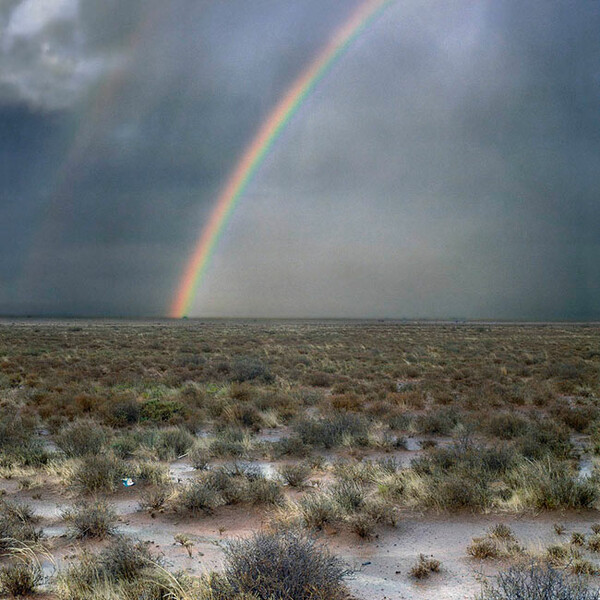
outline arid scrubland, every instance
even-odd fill
[[[182,600],[331,599],[348,597],[481,598],[492,600],[527,598],[595,599],[600,559],[600,479],[595,465],[600,451],[600,327],[595,325],[276,321],[181,321],[174,322],[52,321],[0,323],[0,593],[7,597],[29,594],[55,599],[178,598]],[[537,596],[523,596],[523,589],[536,590]]]

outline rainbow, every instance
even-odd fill
[[[365,0],[336,33],[325,47],[294,82],[263,123],[244,153],[227,181],[186,265],[177,290],[169,310],[169,316],[175,318],[183,318],[190,309],[197,289],[201,281],[224,229],[249,183],[264,161],[269,151],[287,124],[307,97],[336,61],[354,41],[393,0]]]

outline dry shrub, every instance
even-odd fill
[[[80,419],[63,427],[55,437],[55,441],[58,447],[69,457],[80,457],[99,454],[107,444],[110,438],[109,431],[98,423],[89,419]]]
[[[130,476],[130,469],[128,464],[111,454],[101,454],[99,455],[90,455],[83,458],[80,463],[76,466],[70,482],[83,493],[88,493],[92,494],[113,492],[120,483],[122,478]]]
[[[263,600],[341,600],[347,597],[347,591],[342,581],[349,573],[340,560],[329,553],[327,549],[305,534],[294,531],[267,532],[260,532],[248,539],[231,542],[225,547],[226,564],[225,569],[225,577],[235,594],[252,594],[257,598]]]
[[[428,577],[432,573],[439,572],[441,564],[440,561],[433,558],[428,558],[421,553],[416,564],[412,566],[409,572],[410,576],[414,578],[421,579]]]
[[[600,596],[599,590],[588,588],[583,581],[570,577],[562,571],[557,570],[550,566],[532,564],[526,567],[511,567],[506,571],[499,573],[491,584],[487,584],[481,596],[481,600],[598,600]]]
[[[203,481],[196,481],[188,484],[182,488],[174,501],[174,507],[176,511],[185,511],[194,514],[201,513],[210,514],[219,506],[225,503],[220,493],[212,487],[208,486]]]
[[[15,542],[24,543],[30,543],[39,541],[42,536],[42,531],[35,528],[35,522],[36,520],[29,506],[21,504],[5,501],[0,499],[0,550],[4,550],[11,547]]]
[[[154,487],[150,487],[142,490],[139,499],[139,505],[142,510],[153,511],[160,511],[165,508],[169,500],[173,496],[174,490],[170,484],[164,484]]]
[[[282,481],[288,485],[296,488],[304,486],[312,472],[311,467],[305,463],[290,463],[279,466],[278,470],[278,474]]]
[[[523,548],[518,542],[514,534],[510,528],[503,524],[497,524],[489,529],[486,536],[473,538],[473,540],[467,549],[467,553],[473,557],[481,560],[490,559],[514,557],[523,554]]]
[[[329,495],[318,493],[312,493],[302,497],[299,501],[298,508],[304,523],[309,528],[320,530],[326,525],[334,523],[339,517],[339,509]]]
[[[365,400],[357,395],[352,393],[348,393],[344,394],[334,395],[330,398],[331,406],[336,410],[340,410],[356,412],[360,412],[364,406]]]
[[[104,500],[99,499],[89,503],[79,503],[68,509],[63,514],[63,519],[67,522],[69,534],[74,538],[79,539],[95,538],[98,539],[103,539],[112,535],[116,532],[116,526],[118,517],[113,507]]]
[[[33,595],[36,591],[38,587],[43,581],[43,574],[39,563],[33,560],[19,560],[11,564],[5,565],[0,568],[0,593],[14,598]]]

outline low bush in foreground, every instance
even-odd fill
[[[497,575],[493,583],[487,585],[478,600],[599,600],[600,592],[586,586],[582,580],[570,576],[550,566],[540,565],[532,565],[528,567],[513,567]]]
[[[194,596],[187,596],[175,576],[169,574],[162,569],[143,543],[129,540],[125,538],[118,538],[96,555],[86,552],[81,555],[78,561],[58,574],[56,590],[60,600],[89,600],[95,598],[106,600],[118,599],[123,600],[191,600]]]
[[[11,547],[15,542],[26,543],[36,542],[42,537],[42,531],[35,528],[35,519],[31,510],[27,505],[24,505],[0,500],[0,550],[4,550]]]
[[[97,554],[83,552],[76,561],[58,574],[55,592],[59,600],[88,600],[93,599],[118,600],[342,600],[348,598],[347,590],[343,584],[343,578],[350,573],[341,562],[313,539],[301,533],[287,530],[267,533],[258,533],[248,539],[228,543],[225,548],[225,570],[221,573],[208,573],[195,581],[180,573],[169,573],[150,552],[145,544],[118,537]],[[180,536],[175,540],[184,545],[190,540]]]
[[[248,539],[231,542],[225,547],[226,562],[225,577],[234,594],[252,594],[259,600],[332,600],[346,598],[346,589],[342,581],[349,573],[340,560],[332,555],[312,538],[302,533],[287,530],[268,533],[260,532]]]
[[[0,570],[0,593],[5,597],[19,597],[28,596],[36,592],[37,587],[42,583],[43,579],[42,570],[37,562],[31,561],[20,560],[15,563],[3,566]]]

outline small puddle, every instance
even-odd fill
[[[413,437],[407,437],[409,438],[405,438],[405,444],[406,450],[411,451],[416,451],[421,450],[421,445],[419,440]]]
[[[592,459],[589,455],[585,455],[579,460],[578,475],[578,480],[584,480],[589,479],[593,474],[594,468],[594,464]]]
[[[194,479],[194,474],[196,470],[190,463],[183,461],[178,461],[169,465],[170,477],[173,482],[185,482]]]
[[[286,432],[281,429],[270,429],[262,431],[256,435],[256,439],[262,442],[266,442],[275,443],[280,441],[286,436]]]
[[[239,468],[240,472],[247,470],[257,472],[264,477],[268,479],[274,479],[277,475],[276,465],[267,461],[246,461],[215,463],[210,465],[209,469],[225,467],[232,469]],[[187,462],[182,461],[169,464],[171,480],[178,483],[186,482],[194,479],[197,471],[192,465]]]

